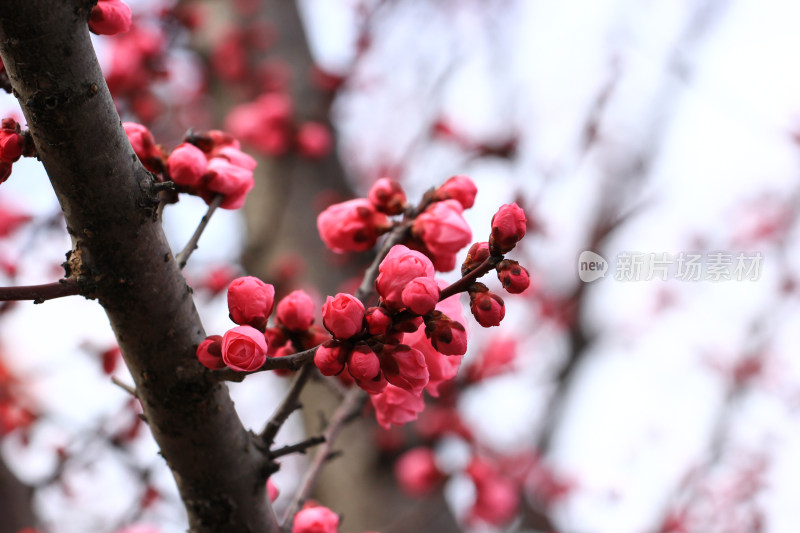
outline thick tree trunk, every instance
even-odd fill
[[[24,528],[36,526],[36,521],[32,507],[33,490],[18,480],[8,467],[4,461],[0,460],[0,506],[2,506],[2,518],[0,522],[0,533],[16,533]]]
[[[277,532],[277,524],[266,497],[264,483],[269,465],[239,421],[225,385],[215,382],[194,356],[195,347],[205,336],[188,287],[172,255],[154,210],[157,198],[151,188],[154,180],[136,158],[123,130],[90,42],[87,21],[93,2],[86,0],[4,0],[0,9],[0,51],[16,95],[21,104],[39,154],[63,209],[73,243],[70,271],[104,307],[133,377],[148,423],[175,478],[188,513],[192,532]]]

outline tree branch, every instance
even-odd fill
[[[263,365],[257,370],[246,372],[242,372],[229,369],[218,370],[213,372],[214,377],[219,381],[226,381],[239,382],[243,381],[245,377],[252,374],[269,370],[282,369],[287,369],[296,371],[311,361],[313,361],[314,355],[319,346],[287,356],[270,358],[268,357]]]
[[[188,287],[175,261],[169,260],[170,249],[156,214],[157,194],[151,189],[154,179],[139,162],[125,134],[90,41],[87,22],[92,1],[6,0],[0,9],[0,54],[30,129],[36,148],[60,203],[73,244],[70,267],[74,276],[85,276],[95,285],[93,293],[105,310],[132,375],[148,424],[175,479],[186,509],[190,530],[195,533],[243,531],[276,533],[279,529],[266,494],[265,482],[270,466],[239,420],[227,390],[198,362],[194,351],[205,335]]]
[[[32,300],[36,304],[42,303],[47,300],[68,296],[72,296],[81,294],[81,290],[76,279],[72,278],[66,278],[58,281],[45,284],[28,286],[4,287],[0,287],[0,301],[23,300]]]
[[[300,485],[283,517],[282,528],[286,531],[290,530],[293,517],[308,498],[323,466],[330,456],[336,438],[342,427],[361,411],[361,402],[364,397],[363,391],[357,387],[352,387],[337,409],[323,434],[325,441],[319,448],[304,475]]]
[[[291,414],[301,407],[299,397],[303,389],[314,369],[313,365],[306,365],[300,371],[295,378],[281,405],[266,425],[261,434],[261,438],[268,450],[271,447],[278,432],[282,426]]]
[[[212,200],[205,215],[203,216],[194,233],[182,251],[175,257],[180,269],[184,268],[190,256],[198,246],[198,242],[212,215],[219,206],[224,198],[222,195],[216,195]]]

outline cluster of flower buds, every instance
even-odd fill
[[[12,164],[24,155],[29,156],[34,154],[33,144],[30,140],[30,137],[22,134],[20,126],[13,118],[4,118],[0,124],[0,183],[5,182],[11,174]]]
[[[454,176],[440,187],[427,192],[419,208],[409,207],[402,186],[386,177],[378,180],[369,191],[368,198],[351,200],[330,206],[318,216],[317,224],[322,239],[333,252],[366,250],[374,246],[379,235],[400,223],[409,230],[405,244],[395,245],[379,265],[375,287],[380,298],[379,305],[367,309],[351,295],[341,294],[329,299],[323,311],[324,324],[335,338],[319,347],[314,362],[325,376],[345,375],[370,394],[379,423],[385,427],[414,420],[424,407],[422,390],[437,396],[439,384],[454,378],[467,347],[467,333],[457,293],[468,292],[474,317],[484,327],[497,326],[506,314],[503,299],[475,280],[493,269],[508,292],[521,293],[530,285],[527,271],[516,262],[503,257],[525,234],[526,216],[516,204],[502,206],[493,218],[490,240],[472,245],[462,266],[462,279],[449,288],[434,278],[435,271],[453,269],[458,251],[471,243],[472,234],[462,215],[463,210],[473,206],[477,189],[468,176]],[[392,223],[388,217],[404,214],[404,221]]]
[[[296,150],[301,156],[311,159],[318,159],[326,156],[332,148],[332,138],[328,128],[324,124],[317,122],[303,122],[295,125],[292,120],[292,103],[289,95],[281,91],[271,91],[260,96],[254,101],[238,105],[231,110],[226,119],[226,128],[234,135],[260,152],[273,157],[285,155],[291,150]]]
[[[310,296],[302,290],[291,292],[275,305],[275,290],[273,286],[251,276],[236,278],[228,288],[228,307],[231,320],[238,325],[227,331],[223,336],[213,335],[206,338],[197,348],[196,355],[202,364],[211,369],[221,369],[227,367],[237,371],[247,372],[257,370],[263,365],[268,357],[282,357],[316,346],[330,338],[322,329],[313,325],[315,306]],[[276,311],[275,326],[266,327],[274,307]]]
[[[132,15],[130,7],[120,0],[98,0],[97,4],[93,7],[90,13],[89,24],[90,32],[100,35],[113,35],[126,32],[130,29],[132,20]]]
[[[405,243],[408,247],[421,252],[431,259],[436,270],[449,271],[455,267],[457,253],[471,242],[472,234],[469,226],[463,217],[463,210],[473,206],[477,188],[468,176],[456,176],[451,178],[440,187],[427,193],[417,213],[407,207],[406,195],[400,184],[388,178],[379,178],[370,190],[367,199],[356,199],[332,205],[318,215],[317,225],[321,238],[327,247],[338,254],[347,251],[362,251],[372,248],[380,235],[388,231],[396,225],[408,222],[411,226],[410,238]],[[391,221],[388,217],[402,214],[413,221]]]
[[[472,245],[461,268],[462,276],[466,276],[489,260],[494,260],[497,275],[504,289],[511,294],[523,293],[530,285],[530,275],[517,261],[503,258],[505,254],[512,250],[525,235],[527,221],[524,212],[516,203],[502,205],[491,221],[491,233],[489,241],[476,243]],[[503,298],[491,291],[484,283],[475,282],[467,290],[470,297],[470,309],[477,322],[484,327],[498,326],[506,314]]]
[[[156,144],[152,134],[145,126],[126,121],[123,126],[136,154],[148,170],[174,182],[178,191],[198,195],[209,204],[218,195],[222,196],[221,209],[238,209],[243,205],[247,194],[254,185],[253,172],[256,166],[256,160],[240,150],[240,142],[228,134],[218,130],[189,134],[183,143],[177,147],[167,156],[161,146]]]

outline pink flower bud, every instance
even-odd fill
[[[464,209],[471,208],[474,204],[475,199],[477,192],[477,188],[471,178],[465,175],[457,175],[450,178],[440,187],[436,190],[436,197],[443,200],[448,199],[452,199],[458,201]]]
[[[22,155],[25,144],[24,138],[18,132],[18,123],[13,119],[8,118],[2,120],[2,129],[0,129],[0,161],[8,163],[12,163],[18,160]]]
[[[402,245],[395,245],[389,252],[379,266],[379,275],[376,281],[376,287],[378,292],[388,306],[393,309],[399,309],[404,307],[402,300],[402,291],[411,280],[420,277],[434,278],[434,267],[429,258],[419,252],[413,251]]]
[[[392,424],[397,425],[401,425],[417,419],[419,413],[425,409],[424,401],[420,395],[416,395],[396,386],[389,384],[382,393],[371,395],[370,398],[376,413],[376,418],[379,424],[386,429],[390,428]]]
[[[163,165],[162,158],[163,154],[159,146],[156,145],[155,140],[150,131],[144,126],[140,124],[131,122],[123,122],[122,125],[134,151],[141,161],[144,166],[151,172],[158,173],[162,170]]]
[[[279,322],[290,331],[299,332],[307,330],[314,323],[314,316],[315,306],[310,296],[304,290],[295,290],[287,295],[278,303],[276,317]]]
[[[381,369],[385,377],[391,384],[409,391],[415,394],[420,394],[429,381],[429,374],[426,364],[425,358],[421,352],[404,344],[394,345],[385,345],[380,357]]]
[[[213,335],[207,337],[198,347],[196,353],[198,359],[203,365],[212,370],[224,368],[226,365],[222,358],[222,341],[223,337],[218,335]]]
[[[337,341],[327,341],[318,348],[315,354],[314,359],[315,365],[323,375],[328,376],[338,375],[343,369],[349,354],[349,349],[341,343]]]
[[[374,379],[381,371],[379,358],[370,347],[365,344],[359,344],[351,352],[348,362],[348,369],[352,377],[356,379],[365,381]]]
[[[388,223],[385,215],[376,211],[368,200],[361,198],[332,205],[319,214],[317,220],[317,227],[322,240],[329,249],[337,253],[348,251],[363,251],[372,248],[376,243],[379,233],[379,229],[386,227]]]
[[[339,339],[347,339],[357,334],[362,330],[365,311],[364,305],[352,295],[344,293],[339,293],[334,297],[328,296],[322,309],[323,323],[326,328],[335,337]]]
[[[462,324],[452,320],[440,312],[434,312],[433,316],[430,320],[426,320],[425,333],[435,350],[445,355],[465,355],[467,347],[467,337],[466,330]]]
[[[381,307],[371,307],[366,310],[365,316],[368,332],[372,335],[376,336],[385,334],[392,324],[392,320],[391,317],[385,309]]]
[[[471,229],[462,215],[463,209],[462,205],[456,200],[446,200],[435,203],[418,216],[414,223],[412,231],[415,236],[421,239],[427,249],[434,258],[434,262],[439,270],[449,267],[452,269],[455,265],[455,255],[472,241]]]
[[[328,129],[324,124],[316,122],[304,122],[300,126],[297,132],[296,141],[298,152],[303,156],[310,159],[320,159],[326,156],[330,153],[332,146],[332,140],[331,135]]]
[[[374,183],[369,192],[368,197],[371,203],[380,211],[388,215],[397,215],[403,212],[407,201],[405,192],[400,184],[396,181],[386,178],[380,178]]]
[[[232,210],[240,208],[244,203],[247,194],[254,186],[253,170],[231,164],[226,158],[216,157],[209,161],[206,174],[202,177],[202,183],[206,191],[203,195],[207,202],[217,194],[221,194],[224,198],[219,207]]]
[[[169,175],[173,181],[178,185],[192,187],[196,185],[206,171],[208,162],[204,153],[197,147],[189,143],[183,143],[173,150],[167,161]]]
[[[473,286],[478,288],[470,291],[470,309],[473,315],[479,324],[484,327],[498,326],[504,317],[505,313],[505,307],[502,298],[488,290],[482,283],[477,283]]]
[[[257,161],[249,155],[243,152],[238,147],[226,145],[214,149],[210,154],[211,158],[221,158],[226,160],[235,166],[243,168],[247,170],[254,170],[257,166]]]
[[[89,24],[90,31],[99,35],[113,35],[126,32],[131,28],[132,16],[130,8],[126,4],[119,0],[98,0],[97,4],[93,7],[90,13]]]
[[[266,326],[268,318],[273,310],[275,290],[273,286],[251,276],[236,278],[228,288],[227,298],[230,317],[233,322],[240,325],[249,325],[259,330],[263,331]]]
[[[438,484],[444,480],[444,476],[437,466],[435,460],[435,455],[431,449],[426,447],[418,447],[409,450],[400,456],[395,463],[394,472],[400,486],[405,492],[412,496],[419,497],[429,494]]]
[[[295,515],[292,528],[291,533],[338,533],[339,520],[339,516],[328,508],[320,506],[303,508]]]
[[[401,296],[403,304],[416,314],[421,315],[425,315],[434,309],[439,300],[440,290],[437,282],[433,278],[423,277],[419,277],[410,281],[402,291]]]
[[[523,210],[515,203],[502,205],[492,218],[491,225],[492,229],[491,232],[490,243],[493,253],[505,254],[515,247],[516,243],[520,241],[525,235],[527,220]]]
[[[264,334],[249,326],[238,326],[229,330],[224,334],[222,344],[222,357],[227,366],[238,371],[254,371],[261,367],[266,360],[268,346]]]
[[[466,276],[469,273],[474,270],[490,257],[489,244],[488,242],[477,242],[472,245],[469,250],[466,258],[461,267],[461,272],[462,276]]]
[[[519,294],[525,291],[530,286],[530,279],[528,271],[516,261],[504,259],[497,266],[497,270],[498,278],[506,290],[512,294]]]
[[[273,502],[279,497],[280,492],[276,485],[272,482],[271,478],[267,480],[266,488],[269,500]]]

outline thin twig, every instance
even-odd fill
[[[268,357],[263,365],[257,370],[245,372],[241,372],[230,369],[217,370],[213,372],[214,376],[221,381],[241,382],[247,376],[252,374],[269,370],[282,369],[297,371],[308,363],[313,360],[314,356],[319,346],[316,346],[310,349],[290,355],[281,357]]]
[[[365,395],[359,387],[353,387],[336,410],[323,434],[325,441],[318,449],[311,463],[304,474],[302,481],[283,517],[282,528],[286,531],[291,525],[292,519],[301,506],[309,496],[314,486],[322,467],[330,457],[334,442],[339,432],[345,424],[353,418],[361,409],[361,401]]]
[[[476,280],[492,270],[503,259],[502,257],[490,256],[476,268],[460,279],[441,291],[439,301],[443,301],[445,299],[458,293],[466,291]]]
[[[291,414],[301,407],[299,397],[303,388],[307,382],[313,371],[313,365],[306,365],[300,371],[295,378],[283,401],[266,425],[261,434],[261,438],[267,450],[271,447],[278,432],[282,426]]]
[[[55,282],[45,284],[28,286],[4,287],[0,287],[0,301],[23,300],[32,300],[36,304],[42,303],[47,300],[68,296],[80,295],[80,288],[76,279],[72,278],[66,278]]]
[[[204,215],[194,233],[184,248],[176,257],[180,269],[184,268],[190,256],[198,246],[198,242],[210,219],[214,212],[219,206],[221,204],[224,197],[221,195],[216,195],[212,200],[205,215]]]
[[[326,442],[326,438],[323,436],[315,436],[306,439],[296,444],[283,447],[273,451],[269,452],[269,458],[274,459],[293,453],[300,453],[304,454],[309,448]]]
[[[112,383],[116,385],[134,397],[138,399],[138,394],[135,388],[121,381],[116,376],[112,376],[111,379]]]

